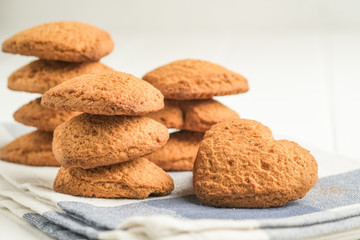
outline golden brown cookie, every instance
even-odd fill
[[[5,161],[28,165],[35,166],[58,166],[60,165],[56,160],[52,152],[52,141],[53,133],[49,132],[36,130],[17,138],[13,141],[1,148],[0,153],[0,159]]]
[[[163,124],[167,127],[170,128],[183,129],[184,124],[185,120],[185,113],[178,103],[181,101],[174,100],[164,99],[164,108],[159,111],[147,114],[146,116],[151,118]]]
[[[15,54],[19,54],[29,56],[34,56],[48,60],[55,60],[71,62],[94,62],[109,54],[113,49],[113,41],[108,33],[94,26],[85,23],[66,21],[59,22],[55,22],[38,25],[20,32],[7,39],[2,45],[2,51]]]
[[[217,101],[212,99],[200,100],[173,100],[165,99],[165,107],[161,110],[154,113],[148,114],[148,116],[154,119],[163,124],[169,128],[175,128],[177,129],[204,132],[209,129],[213,125],[217,123],[230,120],[239,119],[239,115],[234,111]]]
[[[60,110],[86,112],[86,113],[106,115],[142,115],[151,112],[157,111],[163,108],[164,104],[161,92],[148,83],[130,74],[112,71],[101,72],[86,74],[80,76],[64,82],[46,92],[42,98],[42,104],[47,107]]]
[[[80,167],[85,169],[114,164],[134,159],[148,154],[165,145],[169,137],[168,129],[163,125],[150,118],[144,117],[116,116],[93,115],[89,114],[81,114],[58,126],[54,131],[53,150],[56,159],[65,167]]]
[[[158,195],[167,195],[171,193],[174,188],[174,184],[172,178],[164,171],[153,163],[144,158],[137,158],[139,159],[113,165],[94,168],[85,170],[80,168],[67,168],[61,167],[55,179],[53,187],[56,192],[89,197],[116,198],[138,198],[143,199],[147,197],[151,194]]]
[[[201,144],[194,164],[193,181],[195,194],[202,202],[208,205],[220,207],[253,208],[261,208],[281,206],[289,202],[303,197],[317,181],[318,177],[317,173],[318,169],[316,161],[309,151],[295,143],[287,140],[275,140],[270,130],[260,123],[252,120],[241,119],[217,124],[207,131]]]
[[[199,146],[204,134],[199,132],[184,131],[180,131],[170,134],[169,140],[165,146],[146,156],[146,158],[153,162],[159,166],[163,169],[167,171],[188,171],[192,170]]]
[[[103,64],[98,62],[84,63],[74,63],[58,61],[36,60],[22,67],[9,76],[8,81],[8,88],[12,90],[18,91],[22,91],[34,93],[43,93],[55,86],[69,79],[85,74],[93,72],[106,71],[112,71],[112,69]]]
[[[13,116],[15,120],[25,125],[35,127],[39,130],[48,131],[54,131],[55,128],[62,123],[81,113],[78,112],[69,112],[61,110],[55,110],[44,107],[41,104],[41,98],[38,98],[24,105],[15,112]]]
[[[219,65],[206,61],[190,59],[186,59],[184,60],[178,60],[162,66],[146,74],[143,79],[147,81],[160,90],[167,99],[187,100],[190,99],[206,99],[218,96],[242,93],[248,91],[248,81],[241,75],[231,71]]]

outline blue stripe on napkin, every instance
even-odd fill
[[[360,169],[354,171],[338,175],[322,178],[317,183],[304,198],[287,204],[283,207],[263,209],[244,209],[216,208],[202,205],[198,199],[193,195],[179,197],[150,200],[139,200],[139,202],[113,207],[99,207],[79,202],[67,201],[58,203],[58,205],[67,215],[58,215],[51,213],[44,214],[44,217],[61,226],[65,226],[64,221],[69,221],[67,228],[84,235],[90,238],[94,238],[98,233],[106,229],[114,229],[130,217],[137,216],[170,215],[177,218],[194,219],[229,219],[236,220],[257,219],[262,229],[267,229],[269,237],[276,233],[276,228],[280,228],[287,233],[283,236],[305,237],[302,228],[311,227],[311,225],[317,225],[317,230],[323,234],[334,230],[325,227],[331,223],[337,221],[343,221],[347,224],[342,224],[341,229],[347,229],[354,225],[350,216],[355,218],[360,216],[360,211],[355,211],[343,212],[343,214],[334,216],[326,210],[360,203]],[[85,231],[83,226],[90,226],[95,229],[91,231]],[[34,220],[27,216],[27,220],[34,223]],[[77,226],[73,225],[69,226],[70,222],[72,225],[75,218]],[[283,219],[290,217],[295,217],[299,217],[294,219]],[[322,222],[324,226],[319,226]]]
[[[40,215],[41,214],[31,213],[27,213],[22,217],[25,219],[42,231],[50,236],[55,238],[56,239],[70,239],[68,240],[77,239],[82,239],[89,238],[72,231],[69,230],[58,225],[58,222],[55,223]]]
[[[97,207],[92,205],[79,202],[58,202],[59,207],[66,212],[92,224],[111,229],[116,227],[129,217],[134,216],[149,216],[158,214],[174,216],[191,219],[230,219],[234,220],[253,219],[283,218],[302,215],[330,209],[343,206],[360,203],[360,169],[349,173],[324,178],[320,179],[317,183],[303,199],[291,202],[282,207],[262,209],[244,209],[216,208],[202,205],[200,201],[193,195],[175,198],[171,198],[152,200],[144,200],[136,203],[113,207]]]

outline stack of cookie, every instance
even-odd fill
[[[53,151],[56,159],[62,165],[54,182],[54,190],[61,193],[92,197],[119,198],[146,198],[149,194],[164,195],[168,194],[174,189],[173,179],[162,169],[142,156],[147,155],[165,145],[169,137],[168,129],[163,125],[150,118],[141,116],[150,112],[158,111],[164,107],[163,94],[150,84],[130,74],[120,72],[110,71],[82,75],[73,79],[64,82],[48,91],[43,95],[42,104],[47,107],[58,110],[85,112],[56,127],[54,132]]]
[[[199,60],[187,59],[173,62],[158,68],[146,74],[143,79],[147,81],[160,90],[165,97],[165,107],[160,111],[147,115],[170,128],[180,129],[180,131],[170,134],[170,139],[166,146],[147,156],[147,158],[166,170],[171,171],[173,170],[180,171],[192,170],[195,158],[201,141],[205,132],[213,125],[217,123],[230,120],[239,119],[239,114],[211,98],[215,96],[235,94],[248,91],[248,85],[247,81],[244,77],[221,66],[205,61]]]
[[[110,53],[113,48],[113,41],[108,33],[91,25],[77,22],[56,22],[36,26],[32,28],[25,30],[11,37],[2,44],[2,50],[5,52],[30,56],[35,56],[41,58],[22,67],[13,73],[8,79],[8,88],[12,90],[29,92],[42,94],[51,88],[67,80],[86,73],[113,70],[103,64],[98,62],[102,57]],[[1,149],[1,159],[12,162],[30,165],[41,166],[59,166],[53,155],[51,149],[53,134],[53,130],[60,124],[79,114],[80,113],[60,110],[51,110],[40,105],[41,98],[37,98],[16,111],[14,115],[15,120],[25,125],[36,127],[37,130],[16,139]]]

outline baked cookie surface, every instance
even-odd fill
[[[166,99],[172,99],[183,100],[194,99],[207,99],[216,96],[235,94],[248,91],[248,82],[243,76],[227,69],[221,66],[207,61],[190,59],[183,60],[178,60],[162,66],[146,74],[143,78],[161,91]]]
[[[195,194],[202,202],[208,205],[220,207],[253,208],[261,208],[281,206],[289,202],[303,197],[317,181],[317,165],[316,161],[309,151],[295,143],[287,140],[274,140],[270,130],[260,123],[252,120],[240,119],[214,125],[205,135],[200,145],[197,157],[194,164],[194,174],[193,181]]]
[[[163,125],[150,118],[144,117],[116,116],[93,115],[89,114],[81,114],[58,126],[54,131],[53,150],[56,159],[65,167],[80,167],[86,169],[114,164],[134,159],[148,154],[165,145],[169,137],[168,129]]]
[[[86,74],[80,76],[66,81],[44,93],[42,100],[43,105],[50,108],[63,110],[84,112],[93,114],[110,115],[142,115],[151,112],[158,111],[164,107],[163,96],[160,91],[155,88],[150,84],[130,74],[120,72],[110,71],[108,72],[101,72]]]
[[[147,114],[146,116],[151,118],[163,124],[167,127],[170,128],[183,129],[185,118],[184,120],[185,115],[183,111],[180,107],[178,103],[180,101],[174,100],[164,99],[164,108],[159,111]]]
[[[53,133],[49,132],[37,130],[19,137],[14,140],[0,149],[0,159],[5,161],[34,166],[58,166],[60,165],[56,160],[52,152],[52,143]]]
[[[90,169],[72,168],[67,168],[61,167],[57,175],[53,185],[54,191],[67,194],[90,197],[115,198],[138,198],[143,199],[147,197],[151,194],[158,195],[167,195],[171,193],[174,188],[174,184],[172,178],[164,171],[153,163],[144,158],[139,158],[134,160],[118,164]]]
[[[54,131],[55,128],[62,123],[70,119],[75,116],[81,114],[78,112],[69,112],[62,110],[55,110],[44,107],[41,104],[41,98],[38,98],[24,105],[15,112],[13,116],[16,121],[28,126],[32,126],[37,128],[38,130],[49,131]]]
[[[114,44],[110,36],[107,32],[89,24],[78,22],[63,21],[59,22],[55,22],[38,25],[20,32],[14,35],[2,43],[2,51],[15,54],[19,54],[29,56],[34,56],[48,60],[55,60],[71,62],[94,62],[99,60],[103,57],[110,53],[113,49]]]
[[[165,107],[160,111],[149,114],[148,116],[154,119],[163,124],[169,128],[174,128],[182,130],[187,130],[200,132],[204,132],[209,129],[215,124],[221,122],[240,118],[237,113],[226,106],[217,101],[212,99],[200,100],[174,100],[164,99]]]
[[[183,131],[178,131],[180,132],[171,133],[169,140],[165,146],[146,156],[146,158],[153,162],[163,169],[167,171],[189,171],[193,170],[193,167],[199,146],[204,134],[199,132]]]
[[[12,73],[8,79],[8,88],[12,90],[18,91],[22,91],[34,93],[44,93],[51,88],[54,87],[67,80],[74,78],[83,74],[87,74],[92,72],[107,71],[111,71],[112,69],[103,64],[98,62],[84,63],[75,63],[59,61],[35,60]]]

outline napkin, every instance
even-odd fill
[[[57,193],[52,190],[52,184],[58,170],[56,167],[33,167],[0,161],[0,208],[8,209],[20,221],[25,220],[55,239],[193,239],[336,239],[340,238],[353,239],[360,237],[360,160],[350,159],[319,151],[311,151],[318,161],[320,179],[304,198],[289,203],[282,207],[263,209],[248,209],[216,208],[203,205],[194,195],[192,187],[192,172],[170,172],[175,184],[175,189],[171,195],[163,197],[151,197],[144,200],[87,198],[73,196]],[[28,130],[13,124],[0,124],[0,144],[5,144]]]

